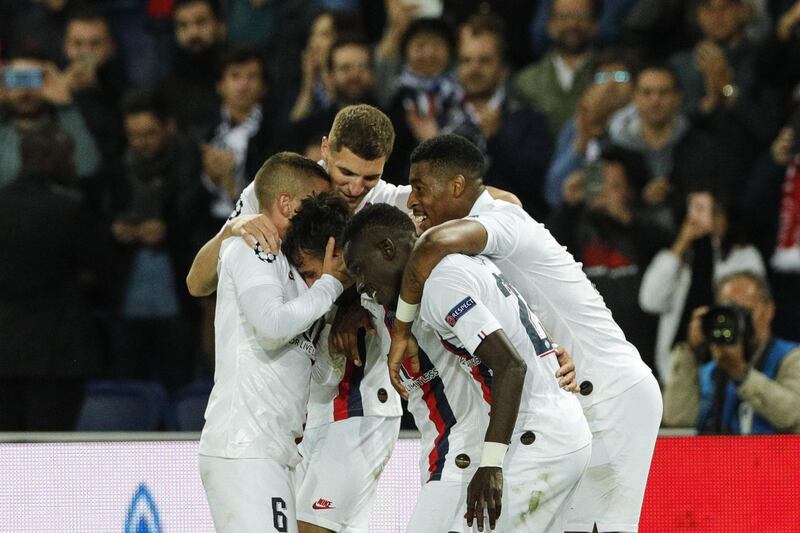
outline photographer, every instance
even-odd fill
[[[664,412],[663,421],[665,426],[697,426],[699,433],[760,434],[783,433],[800,433],[800,345],[773,336],[771,328],[775,308],[769,288],[764,279],[749,272],[739,272],[723,277],[717,285],[716,306],[695,308],[687,333],[687,342],[676,345],[671,355],[672,379],[664,391]]]

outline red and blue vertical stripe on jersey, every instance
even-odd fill
[[[363,379],[367,362],[367,358],[364,332],[360,331],[358,335],[358,348],[360,357],[362,362],[362,366],[358,367],[351,360],[347,360],[344,375],[339,384],[338,390],[338,394],[334,400],[334,409],[333,413],[334,421],[342,420],[358,416],[363,416],[364,412],[360,386]]]
[[[429,455],[428,461],[429,481],[435,481],[440,480],[449,450],[449,437],[451,429],[455,424],[456,420],[444,390],[444,385],[438,373],[432,380],[422,385],[422,400],[428,408],[428,417],[437,429],[437,436],[434,440],[433,447]],[[418,354],[419,359],[420,371],[417,375],[424,375],[434,368],[429,356],[420,348]]]
[[[451,429],[455,424],[456,420],[444,390],[444,385],[438,373],[435,378],[421,386],[422,400],[428,409],[428,417],[437,429],[437,435],[428,458],[429,481],[435,481],[440,480],[449,450],[449,437]],[[413,380],[435,368],[427,355],[420,347],[418,354],[420,368],[418,373],[412,369],[411,361],[407,359],[403,361],[402,366]],[[384,318],[384,324],[391,335],[394,320],[394,313],[384,306],[385,311]]]
[[[473,378],[480,385],[483,397],[486,403],[491,407],[492,401],[491,393],[492,383],[492,375],[491,371],[483,362],[471,368],[470,373]],[[440,340],[443,346],[447,351],[456,355],[466,361],[471,361],[474,357],[465,348],[455,346],[440,336]]]

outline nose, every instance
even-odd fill
[[[412,190],[407,201],[407,208],[413,210],[418,204],[418,200],[417,200],[415,192]]]
[[[351,196],[360,196],[365,190],[363,177],[354,177],[350,184],[349,188]]]

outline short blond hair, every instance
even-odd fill
[[[258,171],[254,181],[255,194],[259,204],[259,209],[270,208],[280,194],[287,193],[293,197],[304,196],[312,189],[316,181],[322,181],[330,183],[330,175],[318,164],[312,160],[292,152],[280,152],[268,158]]]
[[[338,112],[335,118],[329,134],[329,145],[332,150],[338,152],[343,148],[347,148],[360,158],[371,161],[384,157],[388,159],[392,151],[395,137],[394,129],[390,120],[383,112],[372,106],[364,104],[346,106]]]

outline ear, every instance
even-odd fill
[[[378,247],[384,259],[388,261],[392,261],[396,254],[396,249],[395,245],[391,239],[387,237],[378,243]]]
[[[461,174],[459,174],[450,179],[448,186],[450,189],[451,194],[453,198],[458,198],[465,192],[466,188],[466,178]]]
[[[224,40],[227,32],[227,26],[225,22],[221,21],[217,22],[217,37],[220,41]]]
[[[216,82],[215,88],[218,95],[221,96],[222,96],[222,89],[223,81],[221,78],[220,80]]]
[[[292,196],[285,192],[280,194],[276,200],[277,208],[280,213],[283,217],[287,219],[291,219],[294,215],[294,204]]]
[[[763,311],[765,315],[764,320],[766,324],[771,324],[774,318],[775,312],[775,306],[774,302],[767,302],[764,306],[764,311]]]
[[[321,151],[322,159],[327,162],[328,157],[329,153],[329,143],[328,138],[327,136],[323,136],[321,142]]]

